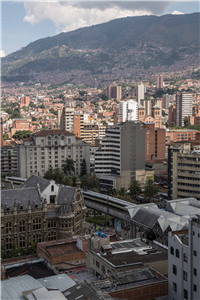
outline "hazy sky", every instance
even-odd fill
[[[78,28],[106,22],[116,18],[131,16],[149,15],[151,14],[160,16],[160,15],[173,13],[178,14],[182,13],[185,14],[199,11],[199,2],[189,1],[180,2],[176,1],[136,1],[99,1],[95,0],[91,1],[69,1],[59,2],[58,0],[50,1],[27,1],[23,2],[17,1],[13,2],[7,1],[1,2],[2,26],[2,33],[1,56],[6,55],[17,50],[35,40],[45,37],[55,35],[63,31],[70,31]]]

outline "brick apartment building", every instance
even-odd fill
[[[145,161],[152,162],[156,160],[165,159],[165,129],[155,128],[155,124],[153,123],[144,123],[143,126],[144,129],[145,127]]]

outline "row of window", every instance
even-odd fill
[[[188,292],[185,288],[183,291],[183,293],[184,299],[188,299]],[[177,283],[173,282],[173,291],[176,292],[177,292]],[[197,292],[197,285],[193,284],[193,291],[196,292]]]

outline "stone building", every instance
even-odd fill
[[[62,186],[56,185],[54,181],[49,181],[38,176],[32,175],[19,189],[5,190],[1,191],[1,244],[3,251],[8,251],[17,246],[17,249],[27,249],[32,247],[34,241],[40,242],[66,238],[75,235],[80,235],[84,233],[85,210],[84,200],[80,188],[80,180],[77,178],[76,187]]]

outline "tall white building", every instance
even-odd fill
[[[176,96],[176,126],[184,126],[184,119],[188,117],[188,116],[192,116],[192,103],[193,99],[192,94],[184,93],[177,93]]]
[[[188,233],[184,234],[177,234],[169,236],[168,243],[168,299],[186,299],[195,300],[200,299],[200,215],[189,219],[189,229]]]
[[[121,187],[129,188],[131,182],[135,179],[139,181],[144,185],[145,179],[145,130],[142,126],[141,122],[136,121],[134,122],[128,122],[121,124],[112,126],[108,126],[106,130],[106,136],[102,139],[102,143],[101,148],[95,152],[95,174],[99,176],[105,185],[111,185],[118,190]]]
[[[124,101],[120,102],[119,109],[119,120],[120,122],[133,121],[138,120],[138,103],[135,101],[131,99],[132,100]]]
[[[138,85],[136,89],[136,97],[138,104],[142,104],[139,102],[143,99],[144,99],[145,88],[146,88],[144,84],[142,83]]]

